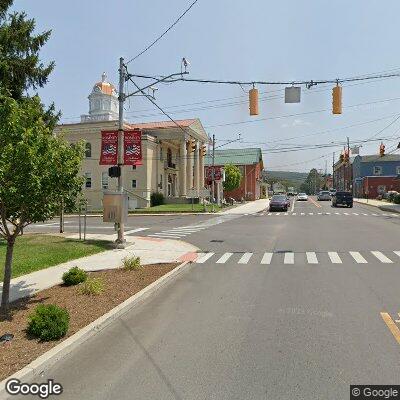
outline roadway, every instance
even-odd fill
[[[311,199],[307,202],[297,202],[288,213],[263,212],[224,220],[217,224],[210,224],[216,217],[206,216],[207,228],[189,233],[184,239],[202,250],[197,261],[184,274],[108,327],[60,362],[44,375],[43,380],[51,377],[64,386],[63,399],[260,399],[349,399],[349,384],[400,384],[400,315],[399,277],[400,265],[400,216],[383,212],[370,206],[354,204],[354,208],[332,208],[329,202],[320,203]],[[177,221],[176,227],[200,224],[187,217]],[[166,224],[167,229],[172,229],[174,224]]]

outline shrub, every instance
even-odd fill
[[[68,286],[76,285],[85,281],[86,281],[87,277],[87,272],[75,266],[63,274],[62,279],[65,285]]]
[[[400,204],[400,194],[395,194],[393,200],[394,203],[396,204]]]
[[[52,304],[46,305],[37,305],[34,312],[29,317],[27,333],[39,338],[44,341],[58,340],[66,334],[68,330],[70,317],[67,310]]]
[[[154,192],[152,193],[151,194],[150,200],[151,204],[151,207],[161,205],[165,204],[164,203],[164,197],[163,193],[159,192]]]
[[[104,290],[104,283],[102,279],[100,278],[91,278],[89,277],[83,284],[80,288],[80,292],[83,294],[88,295],[97,295],[103,292]]]
[[[141,268],[140,257],[135,257],[137,256],[128,257],[127,255],[122,261],[123,263],[122,268],[125,270],[131,271],[132,270],[137,270]]]

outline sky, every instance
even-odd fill
[[[149,75],[166,75],[180,71],[182,56],[189,60],[189,78],[247,81],[305,81],[343,78],[379,73],[400,73],[400,62],[398,49],[400,2],[396,0],[370,0],[302,0],[271,1],[265,0],[199,0],[178,24],[148,51],[127,66],[130,73]],[[309,89],[302,85],[301,104],[284,104],[284,86],[257,86],[260,92],[259,116],[249,116],[247,99],[250,86],[201,84],[184,82],[157,85],[156,102],[174,119],[199,118],[210,136],[215,134],[219,147],[241,134],[241,141],[228,144],[225,148],[261,147],[263,152],[264,167],[268,170],[308,171],[313,168],[331,171],[333,152],[337,160],[348,136],[351,144],[372,138],[383,140],[388,150],[394,149],[400,139],[400,78],[343,84],[343,115],[331,114],[332,84],[315,86]],[[37,32],[52,29],[52,35],[40,54],[44,63],[54,60],[56,65],[47,85],[38,91],[46,105],[52,102],[62,111],[62,123],[77,122],[88,110],[88,96],[95,82],[99,81],[104,70],[109,80],[117,86],[119,57],[130,60],[173,23],[194,0],[73,0],[65,1],[43,0],[15,0],[14,9],[23,10],[37,21]],[[125,119],[131,122],[159,121],[167,119],[145,97],[132,97],[126,105]],[[362,143],[361,155],[378,153],[380,141]],[[288,147],[320,144],[331,146],[335,147],[289,151]],[[136,79],[137,84],[144,86],[148,81]],[[134,90],[131,83],[126,89]]]

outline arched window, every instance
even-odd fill
[[[91,143],[87,142],[85,145],[85,157],[87,158],[91,158],[92,155],[91,154],[92,152]]]
[[[172,166],[172,152],[170,148],[168,148],[167,151],[167,164],[169,167]]]

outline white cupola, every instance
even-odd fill
[[[111,83],[107,82],[107,77],[105,72],[103,72],[101,81],[96,83],[93,87],[92,91],[88,97],[89,101],[89,115],[81,115],[81,122],[100,121],[118,120],[118,96],[115,87]]]

